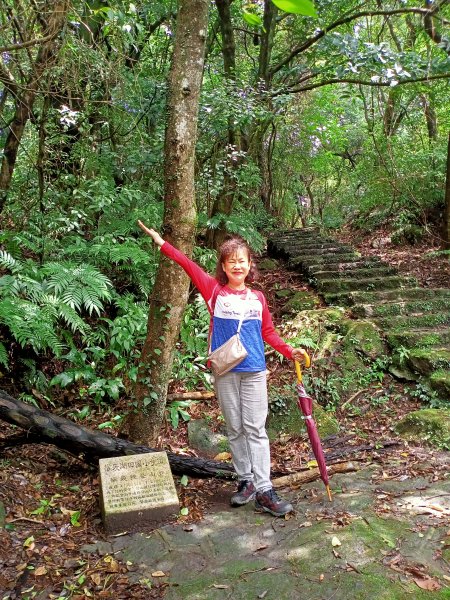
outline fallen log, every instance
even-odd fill
[[[96,465],[99,459],[118,456],[157,452],[158,450],[142,445],[137,445],[127,440],[120,438],[76,424],[64,418],[30,405],[12,397],[4,391],[0,389],[0,419],[25,430],[34,442],[51,444],[81,459],[85,462]],[[233,466],[229,463],[179,455],[167,452],[168,459],[172,472],[177,475],[187,475],[199,478],[205,478],[212,477],[226,479],[232,478],[235,474]]]
[[[190,391],[186,392],[180,392],[169,394],[167,396],[167,401],[190,400],[209,400],[215,398],[215,393],[210,391]]]
[[[304,484],[314,481],[320,478],[320,472],[318,468],[315,468],[307,471],[298,472],[277,478],[272,481],[273,485],[276,489],[287,487],[299,487]],[[331,476],[337,473],[342,473],[353,472],[359,470],[358,466],[352,462],[336,463],[327,468],[327,472]]]

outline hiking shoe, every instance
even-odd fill
[[[242,506],[246,504],[254,498],[256,491],[253,482],[246,480],[242,480],[238,482],[238,489],[236,493],[232,496],[230,502],[232,506]]]
[[[273,488],[262,492],[256,492],[255,507],[256,509],[265,511],[275,516],[283,516],[292,511],[293,511],[293,506],[288,502],[279,498],[277,494]]]

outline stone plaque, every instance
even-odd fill
[[[179,503],[166,452],[157,452],[101,459],[99,460],[100,476],[100,500],[102,517],[105,528],[108,533],[115,533],[131,530],[138,530],[141,525],[157,525],[167,517],[179,511]]]

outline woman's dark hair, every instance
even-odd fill
[[[245,280],[246,283],[252,283],[257,279],[258,273],[255,265],[250,247],[246,241],[239,236],[233,236],[223,242],[219,249],[219,255],[216,270],[216,278],[221,285],[225,285],[228,283],[228,279],[221,265],[231,256],[232,256],[242,249],[247,252],[248,258],[251,262],[250,270]]]

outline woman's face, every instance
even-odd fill
[[[246,249],[244,248],[240,248],[234,253],[226,258],[222,265],[222,267],[228,279],[228,285],[233,289],[245,289],[245,280],[250,270],[251,262]]]

